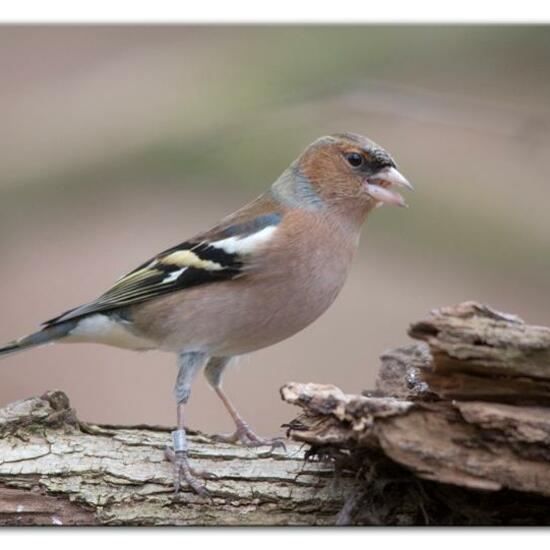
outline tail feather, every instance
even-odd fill
[[[17,352],[20,348],[21,349],[17,341],[13,341],[0,348],[0,357],[13,353]]]
[[[0,358],[29,348],[38,346],[53,342],[65,336],[75,327],[76,323],[73,320],[57,325],[50,326],[32,334],[11,342],[0,348]]]

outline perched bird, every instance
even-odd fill
[[[177,428],[172,434],[173,448],[167,448],[166,457],[174,464],[177,491],[183,479],[198,493],[205,494],[205,488],[188,462],[184,412],[194,377],[203,367],[206,377],[234,420],[237,429],[231,436],[217,436],[221,440],[239,442],[247,446],[280,445],[280,439],[265,439],[257,436],[239,414],[222,389],[222,375],[232,358],[279,342],[297,333],[318,318],[332,303],[343,286],[358,244],[360,229],[369,212],[384,203],[405,206],[403,197],[390,188],[395,185],[412,189],[411,185],[399,172],[393,159],[385,150],[361,135],[345,133],[322,137],[311,144],[262,195],[226,218],[213,228],[159,254],[120,279],[96,300],[66,312],[44,323],[40,331],[12,342],[0,349],[0,356],[50,342],[94,342],[135,350],[159,349],[177,354],[179,366],[174,392],[177,405]]]

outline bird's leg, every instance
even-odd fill
[[[215,440],[229,442],[239,442],[248,447],[270,446],[272,450],[279,447],[286,450],[283,438],[264,438],[259,436],[252,430],[248,424],[240,415],[222,389],[219,387],[214,389],[235,422],[236,427],[236,431],[232,434],[227,435],[221,434],[214,436]]]
[[[231,359],[223,357],[214,357],[209,360],[205,370],[205,374],[209,382],[231,416],[236,426],[236,431],[232,434],[219,434],[212,437],[216,440],[226,442],[239,442],[248,447],[270,446],[272,450],[279,447],[286,450],[283,438],[263,438],[254,433],[246,421],[242,418],[221,387],[221,380],[223,371]]]
[[[174,489],[176,494],[180,491],[182,481],[184,481],[199,495],[204,496],[207,494],[206,489],[203,484],[196,479],[197,472],[189,465],[187,452],[188,448],[186,433],[184,426],[184,403],[179,403],[177,407],[178,419],[177,429],[172,432],[172,436],[173,448],[166,447],[165,452],[165,457],[174,465],[175,473]]]
[[[177,402],[177,429],[172,432],[173,448],[165,447],[165,457],[174,465],[175,473],[174,489],[177,495],[183,480],[198,494],[205,497],[208,493],[205,486],[196,477],[213,477],[193,469],[188,462],[188,447],[184,421],[184,407],[189,398],[192,379],[205,362],[207,358],[203,353],[191,352],[193,353],[181,353],[179,363],[179,371],[174,391]]]

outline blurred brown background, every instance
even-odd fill
[[[396,158],[403,173],[417,186],[408,210],[384,208],[374,213],[364,229],[360,252],[349,281],[334,307],[311,327],[290,340],[246,358],[226,377],[226,388],[259,433],[274,434],[294,413],[280,402],[277,389],[288,380],[334,383],[351,393],[372,386],[382,350],[407,342],[406,326],[432,308],[472,298],[515,313],[533,323],[550,324],[550,72],[550,33],[548,27],[84,27],[0,27],[0,342],[34,331],[39,322],[96,296],[123,274],[154,254],[189,237],[263,191],[311,140],[326,133],[346,130],[364,133],[387,148]],[[175,424],[171,390],[176,372],[173,356],[154,352],[143,354],[91,345],[45,347],[4,359],[0,365],[0,405],[57,387],[67,391],[81,418],[103,422]],[[209,431],[229,430],[231,425],[220,403],[199,376],[188,409],[188,425]]]

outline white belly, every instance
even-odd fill
[[[64,342],[73,342],[78,343],[91,342],[129,349],[136,350],[145,350],[155,348],[156,344],[152,341],[144,337],[138,336],[131,331],[129,327],[125,326],[124,322],[111,319],[108,315],[99,313],[91,315],[80,320],[74,329],[64,338]]]

